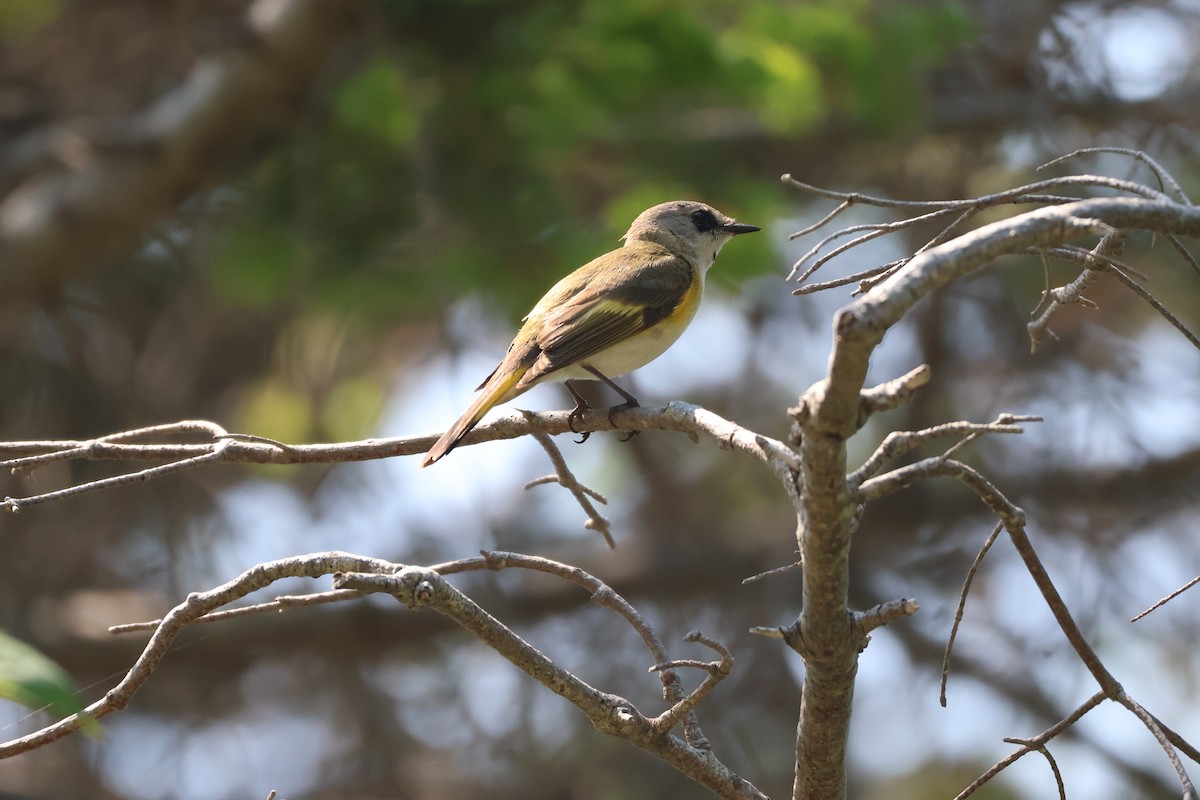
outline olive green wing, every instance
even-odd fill
[[[658,251],[651,255],[632,258],[627,248],[607,255],[620,258],[620,265],[606,270],[599,270],[583,289],[546,313],[536,340],[542,352],[538,372],[542,374],[582,361],[656,325],[669,316],[683,302],[700,278],[693,267],[683,259]]]

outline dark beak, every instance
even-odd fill
[[[735,235],[757,232],[761,230],[759,227],[743,223],[731,222],[721,226],[724,231],[729,233]]]

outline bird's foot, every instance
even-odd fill
[[[569,380],[565,384],[567,389],[576,404],[568,416],[568,426],[572,433],[582,434],[580,438],[576,440],[576,443],[584,443],[591,435],[590,431],[580,431],[575,427],[577,422],[591,407],[584,398],[574,387]]]
[[[615,429],[617,425],[613,415],[629,409],[640,407],[636,399],[630,397],[627,402],[611,407],[608,412],[608,416],[610,423]],[[634,429],[630,431],[623,431],[623,436],[619,437],[619,442],[628,442],[641,432]]]

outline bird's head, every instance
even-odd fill
[[[674,254],[685,258],[699,268],[706,269],[714,262],[722,246],[736,235],[759,231],[758,227],[738,222],[702,202],[681,200],[659,204],[641,213],[634,221],[624,238],[626,246],[639,242],[651,242],[664,246]]]

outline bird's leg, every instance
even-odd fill
[[[568,380],[565,385],[575,403],[575,406],[569,415],[568,420],[569,429],[574,433],[582,433],[581,438],[575,441],[578,443],[583,443],[590,437],[591,433],[590,431],[581,432],[575,429],[575,421],[592,408],[586,400],[573,385],[573,382]]]
[[[598,370],[588,364],[582,364],[583,368],[608,386],[624,399],[625,403],[610,407],[608,416],[610,423],[616,428],[614,414],[631,408],[641,407],[638,400]],[[633,438],[640,431],[625,431],[625,436],[619,440],[625,442]]]

